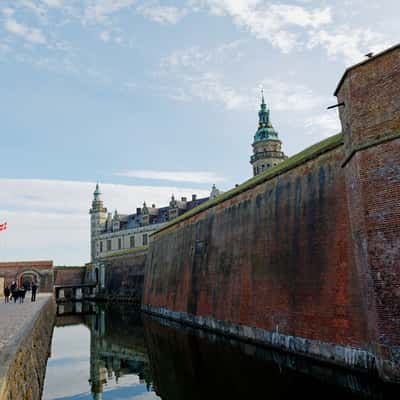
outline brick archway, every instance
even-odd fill
[[[40,287],[41,274],[37,270],[30,268],[29,269],[25,269],[16,273],[15,281],[16,281],[19,287],[21,287],[24,281],[24,277],[26,280],[30,282],[30,286],[34,280],[39,287]]]

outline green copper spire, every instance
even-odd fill
[[[96,187],[96,188],[94,192],[94,197],[97,199],[101,194],[99,187],[99,185],[97,182]]]
[[[259,126],[257,131],[254,137],[254,142],[272,139],[278,139],[278,134],[273,127],[270,121],[270,110],[268,109],[264,99],[264,93],[262,89],[262,101],[260,106],[260,110],[258,114],[259,116]]]

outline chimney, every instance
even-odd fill
[[[196,194],[192,194],[192,201],[196,201],[197,197],[197,195]]]
[[[139,215],[141,214],[141,208],[137,208],[136,210],[136,214]]]
[[[156,205],[154,204],[152,204],[152,208],[156,208]]]

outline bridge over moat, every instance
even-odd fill
[[[68,284],[58,285],[54,285],[54,289],[55,297],[57,302],[74,301],[81,301],[85,298],[88,299],[95,297],[95,291],[97,284],[96,282],[86,282],[84,283]]]

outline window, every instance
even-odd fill
[[[103,241],[100,241],[100,252],[103,252]]]
[[[135,238],[134,236],[130,236],[130,247],[133,248],[135,247]]]
[[[111,251],[111,240],[109,240],[111,239],[107,240],[107,251]]]
[[[118,238],[118,249],[121,249],[122,247],[122,242],[121,238]]]
[[[147,234],[143,234],[143,246],[147,246],[148,242],[148,236]]]

